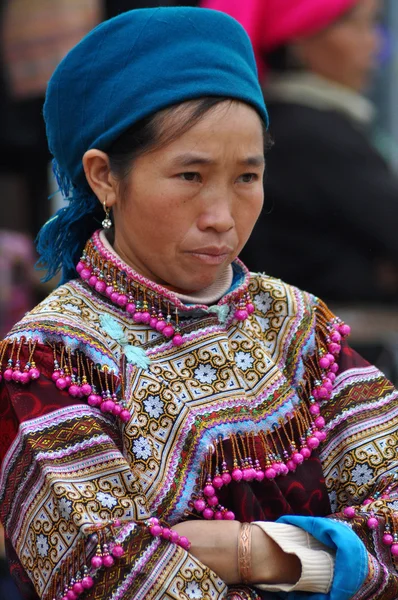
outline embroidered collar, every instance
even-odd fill
[[[249,271],[238,258],[233,263],[235,278],[239,280],[239,284],[220,299],[215,305],[209,306],[205,304],[185,304],[177,294],[139,274],[130,267],[112,250],[105,245],[101,238],[101,231],[97,230],[87,243],[81,259],[76,268],[80,276],[84,280],[98,293],[107,297],[113,303],[129,314],[135,322],[147,324],[167,338],[172,338],[173,344],[179,347],[183,342],[179,320],[181,312],[187,315],[200,310],[210,313],[216,314],[220,322],[224,322],[228,317],[231,306],[233,310],[233,318],[239,321],[244,320],[255,311],[248,290],[250,275]]]

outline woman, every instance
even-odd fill
[[[250,274],[237,258],[261,210],[267,117],[249,39],[237,22],[222,13],[192,8],[170,8],[128,12],[95,28],[61,63],[49,83],[44,112],[57,177],[68,203],[41,231],[38,246],[50,277],[62,267],[64,283],[14,327],[1,346],[2,443],[1,516],[5,526],[12,568],[23,588],[47,600],[86,598],[264,598],[287,592],[287,598],[395,598],[398,592],[396,528],[396,468],[397,394],[383,375],[350,351],[344,339],[350,331],[319,299],[272,278]]]
[[[275,275],[318,295],[328,302],[379,303],[398,301],[398,242],[394,226],[398,217],[398,181],[369,140],[369,131],[374,115],[374,107],[361,93],[368,87],[380,45],[378,22],[381,9],[381,0],[250,0],[246,2],[207,0],[202,4],[228,12],[244,25],[251,38],[261,70],[264,93],[270,115],[270,129],[275,145],[269,156],[265,188],[266,208],[243,255],[249,267]]]

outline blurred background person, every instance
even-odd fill
[[[377,62],[381,42],[378,25],[382,4],[379,0],[212,0],[205,0],[202,6],[223,10],[239,20],[247,30],[254,46],[270,117],[270,128],[275,144],[268,156],[265,189],[266,205],[251,239],[241,255],[248,267],[285,279],[334,303],[398,303],[398,179],[391,173],[387,164],[369,140],[369,130],[375,115],[375,108],[364,95]]]

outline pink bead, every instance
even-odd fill
[[[188,550],[191,544],[190,544],[189,540],[185,536],[181,536],[178,543],[181,548]]]
[[[91,274],[92,274],[90,270],[86,268],[83,268],[80,273],[81,278],[84,280],[88,280],[91,276]]]
[[[384,534],[382,539],[384,544],[388,546],[390,546],[392,545],[394,540],[392,535],[390,534]]]
[[[71,376],[67,375],[66,377],[65,375],[65,380],[68,387],[71,383]]]
[[[158,525],[159,523],[159,519],[155,517],[151,517],[149,520],[150,524],[153,525]]]
[[[277,475],[281,474],[282,468],[282,467],[281,463],[275,462],[270,466],[276,471]]]
[[[159,537],[162,533],[162,527],[159,525],[153,524],[155,525],[151,525],[149,529],[150,529],[150,533],[155,537]]]
[[[69,387],[68,391],[69,395],[73,396],[71,397],[77,397],[79,394],[79,390],[80,392],[79,386],[75,384],[73,384]]]
[[[81,261],[80,260],[76,266],[76,270],[79,275],[81,272],[85,267],[84,263]]]
[[[271,467],[269,467],[265,469],[265,477],[269,480],[273,479],[275,478],[277,474],[275,470]]]
[[[103,566],[106,566],[104,567],[109,568],[113,566],[114,564],[114,558],[109,554],[108,554],[103,557]]]
[[[246,468],[242,470],[242,477],[244,481],[252,481],[253,477],[252,476],[251,470]]]
[[[230,512],[229,510],[225,512],[223,516],[224,520],[235,520],[235,515],[231,510]]]
[[[322,399],[329,399],[331,395],[330,391],[325,387],[323,386],[321,386],[318,391],[319,398]]]
[[[232,472],[232,479],[237,482],[241,481],[243,476],[242,470],[238,468],[234,468]]]
[[[142,321],[142,313],[140,311],[136,311],[133,315],[133,318],[134,322],[139,323]]]
[[[236,319],[239,321],[243,321],[248,317],[248,313],[247,310],[239,309],[234,313],[235,320]]]
[[[97,283],[98,279],[95,275],[90,275],[92,276],[88,279],[88,283],[91,287],[95,287],[96,283]]]
[[[365,506],[371,504],[372,502],[373,501],[369,498],[368,498],[364,500],[362,504]]]
[[[115,547],[114,545],[111,552],[114,557],[119,558],[124,555],[124,551],[123,547],[120,544],[116,544]]]
[[[99,293],[103,294],[106,288],[106,283],[102,280],[98,280],[96,284],[95,285],[95,290]]]
[[[283,463],[281,463],[280,468],[280,473],[282,476],[286,476],[288,474],[289,470],[287,466]]]
[[[177,543],[179,539],[180,536],[179,535],[176,531],[172,530],[170,530],[170,541],[173,543]]]
[[[256,474],[255,479],[259,482],[263,481],[265,474],[263,470],[259,469],[256,472]]]
[[[230,474],[226,472],[221,475],[224,485],[228,485],[231,481],[232,479]]]
[[[325,356],[325,358],[327,358],[330,364],[331,365],[335,363],[335,358],[333,354],[327,353]]]
[[[164,320],[159,320],[156,325],[156,330],[161,333],[164,329],[166,326],[166,324]]]
[[[90,394],[87,400],[88,404],[91,406],[98,406],[100,405],[102,400],[100,395],[95,394]]]
[[[318,447],[320,442],[318,438],[314,436],[311,436],[307,441],[307,446],[312,450]]]
[[[319,400],[320,399],[319,396],[319,388],[314,388],[313,392],[313,396],[315,400]]]
[[[325,425],[325,420],[322,416],[318,416],[315,420],[314,422],[317,427],[319,428],[323,428]]]
[[[220,511],[216,511],[214,514],[214,519],[217,520],[223,520],[223,513]]]
[[[393,556],[398,556],[398,543],[394,543],[391,547],[391,552]]]
[[[162,332],[164,336],[168,337],[172,337],[174,334],[174,327],[170,325],[166,325],[163,330]]]
[[[172,340],[174,346],[178,347],[182,345],[183,343],[183,337],[179,334],[175,334]]]
[[[333,384],[334,380],[335,382],[336,377],[335,373],[331,372],[328,373],[328,378],[332,383]]]
[[[379,524],[378,520],[374,517],[370,517],[367,521],[367,526],[371,529],[375,529],[377,528]]]
[[[25,371],[20,374],[19,381],[20,383],[25,385],[26,384],[30,381],[30,376],[29,372]]]
[[[35,367],[33,367],[29,369],[29,376],[31,380],[37,380],[40,376],[40,370]]]
[[[286,464],[287,467],[289,471],[293,472],[295,471],[297,466],[295,462],[292,461],[294,460],[289,459]]]
[[[246,309],[249,315],[253,314],[255,310],[255,308],[253,304],[252,303],[249,303],[246,305]]]
[[[126,423],[130,420],[131,416],[130,412],[126,409],[123,409],[119,417],[122,421],[122,422]]]
[[[316,431],[314,435],[318,438],[319,442],[321,442],[325,441],[327,436],[325,432],[323,431]]]
[[[319,361],[319,365],[322,369],[326,369],[328,368],[330,364],[328,359],[324,355]]]
[[[213,518],[213,514],[214,514],[212,509],[210,508],[205,508],[202,514],[205,519],[210,520]]]
[[[119,306],[123,307],[127,305],[128,301],[128,299],[126,295],[124,294],[119,294],[116,302]]]
[[[224,482],[221,476],[218,475],[213,478],[212,483],[214,488],[218,489],[222,487]]]
[[[336,362],[330,366],[330,371],[335,374],[338,372],[339,368],[338,364]]]
[[[339,344],[332,342],[328,345],[328,350],[333,354],[337,354],[339,353],[341,348]]]
[[[319,415],[320,411],[320,408],[318,404],[312,404],[309,409],[311,414],[314,415]]]
[[[113,408],[115,403],[111,400],[106,400],[102,402],[100,406],[100,410],[104,413],[112,412]]]
[[[65,378],[63,377],[59,377],[56,381],[56,387],[61,390],[64,390],[67,386],[67,382]]]
[[[83,395],[88,396],[91,394],[92,390],[92,388],[90,384],[86,383],[81,386],[81,390],[83,394]]]
[[[208,498],[207,502],[209,506],[213,507],[217,506],[218,502],[219,502],[217,496],[216,497],[215,495]]]
[[[84,589],[88,589],[92,588],[94,584],[94,580],[93,579],[91,576],[84,576],[82,580],[82,585]]]
[[[330,392],[334,391],[333,390],[333,386],[332,382],[329,378],[325,378],[323,382],[323,387],[324,387]]]
[[[198,499],[194,501],[194,506],[196,510],[200,513],[206,508],[206,504],[204,500],[202,499]]]
[[[112,414],[118,417],[121,413],[122,411],[122,407],[117,403],[116,402],[112,410]]]
[[[52,381],[55,382],[58,380],[61,375],[60,376],[60,371],[58,370],[56,371],[54,371],[51,377]]]
[[[351,328],[349,325],[345,324],[341,324],[339,327],[339,332],[345,337],[351,334]]]
[[[292,461],[297,465],[303,464],[304,458],[300,452],[294,452],[292,456]]]
[[[154,329],[156,329],[156,326],[158,321],[157,317],[151,317],[151,318],[149,322],[150,327]]]
[[[107,285],[105,291],[106,296],[110,298],[113,293],[114,293],[114,289],[112,285]]]
[[[341,341],[341,336],[339,332],[337,331],[333,331],[330,336],[331,341],[336,343],[340,343]]]
[[[134,303],[129,302],[126,306],[126,311],[130,314],[134,314],[136,307]]]
[[[148,324],[151,318],[150,313],[146,311],[143,311],[141,317],[141,322]]]
[[[306,446],[304,446],[300,451],[300,452],[304,458],[305,459],[309,458],[311,455],[311,450]]]
[[[91,560],[91,564],[93,568],[99,568],[102,566],[103,562],[102,557],[97,555],[94,555]]]
[[[119,293],[118,291],[113,291],[110,296],[110,298],[113,303],[117,304],[118,299],[120,294]]]
[[[206,485],[203,490],[204,495],[208,497],[214,496],[215,494],[215,490],[213,486],[211,485]]]
[[[171,534],[171,530],[169,528],[165,527],[164,526],[162,533],[162,538],[165,539],[169,539]]]
[[[347,518],[354,518],[356,514],[355,508],[350,506],[351,507],[348,507],[344,508],[343,513]]]
[[[84,590],[84,588],[81,582],[77,582],[73,585],[72,589],[75,594],[78,595],[82,594]]]
[[[77,596],[73,590],[69,590],[66,594],[66,598],[69,600],[76,600],[77,598]]]

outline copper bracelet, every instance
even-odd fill
[[[239,539],[238,546],[238,566],[240,577],[241,582],[245,584],[249,584],[251,579],[251,523],[243,523],[241,526]]]

